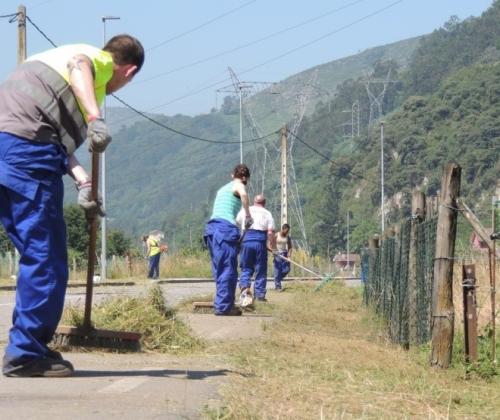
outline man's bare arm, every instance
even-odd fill
[[[276,237],[274,229],[269,229],[267,233],[268,235],[269,246],[272,250],[276,250]]]
[[[68,157],[68,173],[78,184],[82,184],[89,180],[90,178],[87,173],[74,154],[73,154]]]
[[[79,54],[70,59],[67,65],[69,73],[69,83],[75,95],[78,99],[89,117],[100,117],[100,111],[95,94],[94,85],[94,81],[95,73],[93,65],[89,57],[85,55]]]

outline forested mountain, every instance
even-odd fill
[[[389,224],[409,212],[408,194],[412,187],[421,186],[431,194],[438,188],[442,165],[449,160],[456,160],[464,166],[463,192],[468,200],[484,205],[498,173],[499,132],[498,128],[500,83],[499,78],[500,4],[497,0],[482,16],[459,22],[454,16],[440,28],[424,38],[366,51],[359,55],[329,63],[290,78],[280,83],[281,95],[271,95],[263,92],[250,99],[247,104],[265,133],[279,128],[278,122],[289,122],[293,116],[293,98],[301,84],[307,84],[316,69],[316,85],[335,94],[316,96],[298,134],[299,138],[336,163],[331,164],[298,141],[294,142],[294,163],[308,239],[314,251],[336,250],[345,247],[345,214],[352,211],[352,246],[360,246],[369,234],[377,231],[379,218],[379,119],[385,119],[386,145],[385,149],[387,214]],[[214,144],[179,137],[147,122],[141,121],[117,130],[108,154],[108,187],[110,227],[118,227],[136,235],[154,228],[165,229],[171,239],[175,231],[177,241],[187,243],[190,232],[193,243],[200,239],[204,221],[208,218],[215,190],[229,178],[229,171],[238,160],[239,144]],[[234,142],[238,142],[238,112],[229,106],[206,115],[159,117],[162,122],[195,136]],[[276,158],[279,138],[276,134],[265,141],[244,145],[245,160],[258,168],[254,160],[259,148],[266,145],[270,160]],[[351,139],[351,113],[346,113],[356,101],[360,105],[360,135]],[[273,195],[278,189],[277,165],[268,167],[266,178],[266,194]],[[256,171],[252,180],[254,191],[260,190],[261,182]],[[246,128],[244,138],[250,138],[253,134]],[[379,98],[380,107],[374,105],[373,97]],[[293,213],[291,223],[297,225]]]
[[[272,95],[264,91],[247,100],[246,105],[265,134],[276,131],[283,122],[290,123],[294,117],[294,104],[302,88],[313,81],[315,89],[327,94],[312,95],[309,109],[296,138],[289,136],[298,187],[296,192],[303,209],[308,240],[314,252],[337,251],[345,248],[345,215],[351,211],[352,247],[360,247],[367,237],[378,230],[380,193],[379,179],[380,149],[379,121],[385,121],[386,207],[389,224],[409,214],[409,193],[416,185],[431,194],[438,189],[443,165],[452,159],[463,165],[462,191],[468,201],[483,209],[489,205],[489,197],[499,173],[500,124],[500,0],[496,0],[482,16],[459,22],[454,16],[440,28],[426,36],[368,50],[354,56],[321,65],[287,79],[272,87],[280,94]],[[174,134],[123,109],[110,109],[108,115],[114,135],[107,154],[108,227],[122,229],[136,237],[153,229],[166,230],[168,242],[196,245],[201,237],[203,226],[209,216],[215,191],[230,178],[230,170],[239,160],[239,114],[234,102],[228,98],[220,109],[195,117],[154,115],[161,123],[203,139],[221,141],[227,144],[191,139]],[[253,169],[252,192],[260,191],[265,183],[265,193],[272,198],[277,194],[279,181],[278,133],[263,140],[244,144],[244,159]],[[359,104],[359,137],[351,125],[353,104]],[[69,181],[67,201],[74,201],[74,188]],[[255,137],[249,127],[245,127],[244,139]],[[297,226],[297,217],[291,212],[292,232]],[[271,210],[279,217],[276,201],[271,200]],[[88,156],[84,149],[79,155],[86,161]]]
[[[456,161],[463,166],[462,195],[479,210],[487,210],[500,170],[499,156],[500,142],[500,2],[496,1],[481,17],[459,22],[454,17],[441,28],[423,39],[414,54],[407,69],[396,77],[402,82],[388,89],[384,99],[385,140],[386,208],[389,223],[398,221],[404,215],[409,216],[411,188],[419,187],[429,194],[434,194],[439,187],[443,164],[450,161]],[[336,148],[337,153],[330,154],[336,163],[323,172],[322,182],[316,182],[315,192],[309,195],[306,205],[311,233],[317,249],[325,249],[329,244],[338,250],[345,242],[345,214],[350,210],[353,216],[353,228],[352,237],[354,246],[360,246],[370,234],[377,232],[380,218],[380,187],[379,182],[380,144],[379,123],[367,128],[365,120],[361,119],[365,129],[349,148]],[[337,123],[324,105],[304,125],[300,135],[323,152],[331,142],[330,130]],[[362,100],[363,80],[349,80],[342,85],[330,108],[341,109],[359,97],[367,113],[369,105],[367,99]],[[320,165],[321,159],[304,150],[304,160],[314,160]],[[346,143],[338,135],[335,142],[338,146]],[[378,63],[387,66],[391,63]]]

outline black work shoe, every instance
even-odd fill
[[[219,316],[238,316],[242,315],[242,311],[238,308],[236,307],[232,307],[229,311],[221,313],[217,312],[214,312],[214,315]]]
[[[265,297],[261,296],[262,297],[256,297],[256,300],[262,302],[267,302],[267,299]]]
[[[55,360],[63,360],[63,357],[61,353],[55,350],[49,349],[47,354],[46,355],[47,358]]]
[[[8,377],[64,377],[71,376],[74,371],[72,364],[68,361],[61,359],[62,360],[57,360],[47,357],[42,357],[44,358],[35,359],[26,363],[15,366],[8,364],[3,366],[3,374]]]

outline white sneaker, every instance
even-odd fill
[[[250,288],[247,288],[243,289],[240,295],[239,302],[241,308],[244,308],[252,306],[254,301],[253,298],[252,292],[251,292]]]

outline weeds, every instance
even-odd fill
[[[127,297],[110,299],[93,307],[92,312],[93,325],[98,328],[122,331],[134,331],[142,334],[141,345],[144,350],[166,353],[182,353],[200,350],[204,347],[204,343],[199,339],[192,336],[189,327],[176,317],[176,311],[166,306],[161,289],[157,284],[150,288],[147,297]],[[82,325],[83,319],[82,309],[74,306],[69,306],[65,311],[63,318],[66,323],[77,326]]]
[[[498,398],[499,377],[491,377],[487,382],[479,374],[465,381],[458,366],[446,372],[436,372],[428,366],[428,350],[420,349],[408,352],[389,342],[383,322],[373,317],[371,312],[362,306],[360,291],[334,283],[326,285],[319,294],[302,284],[288,288],[292,298],[279,304],[275,311],[276,321],[268,326],[262,339],[249,345],[245,343],[227,344],[221,351],[231,355],[236,366],[246,373],[245,378],[237,377],[223,391],[226,418],[241,419],[272,418],[367,418],[422,417],[436,418],[459,417],[480,418],[491,417],[500,410]],[[220,418],[212,413],[211,418]]]

